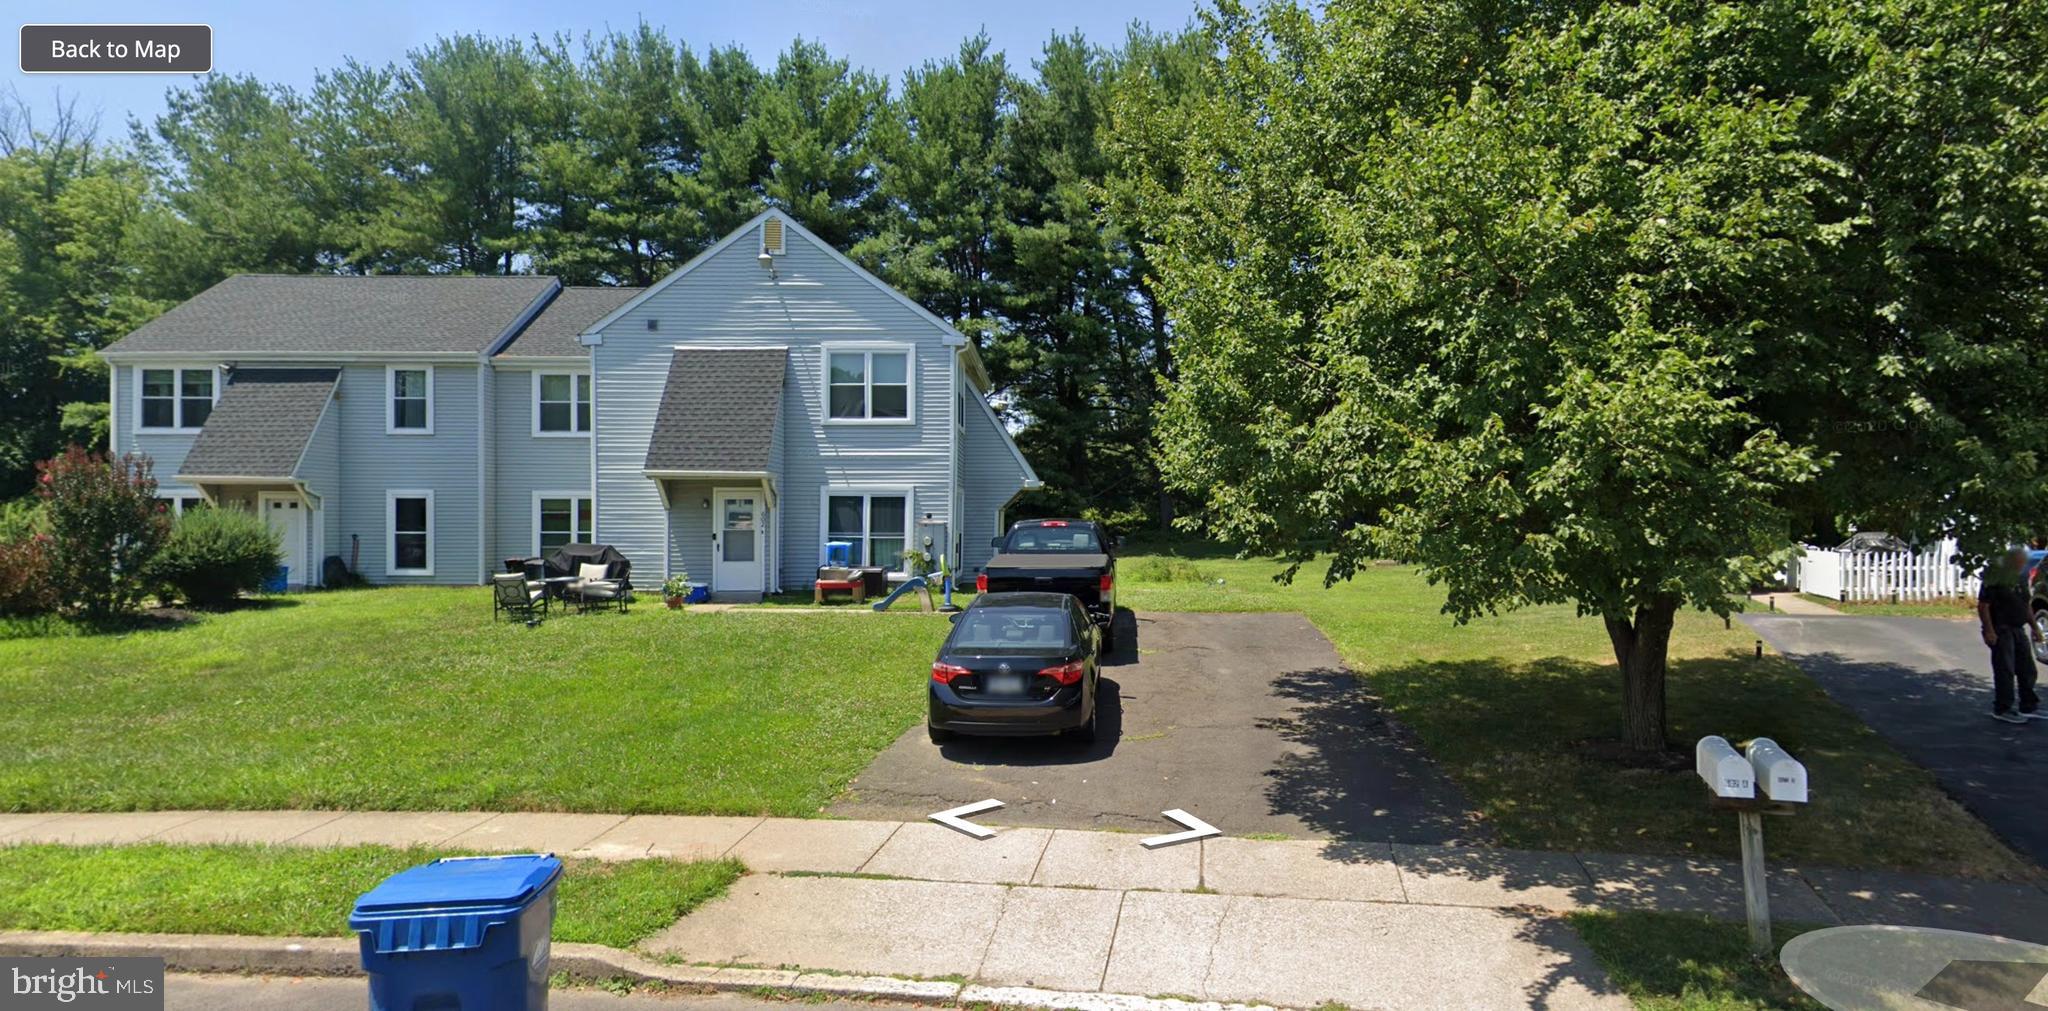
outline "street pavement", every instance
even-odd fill
[[[367,982],[361,978],[243,976],[172,973],[165,980],[166,1011],[275,1011],[286,1007],[298,1011],[362,1011],[367,1002]],[[733,994],[687,994],[640,990],[623,995],[597,989],[555,988],[549,994],[550,1011],[769,1011],[784,1004]],[[868,1001],[832,1001],[804,1006],[815,1011],[851,1011],[890,1006]]]
[[[921,818],[930,811],[994,797],[1006,805],[981,819],[993,824],[1169,832],[1162,810],[1181,808],[1229,831],[1337,840],[1344,843],[1486,841],[1463,795],[1409,736],[1385,716],[1365,684],[1347,671],[1329,641],[1299,614],[1134,614],[1122,612],[1118,648],[1102,669],[1100,740],[1092,746],[1054,738],[960,739],[935,747],[921,725],[911,728],[861,772],[829,813],[852,818]]]
[[[1988,653],[1973,622],[1931,618],[1887,617],[1810,617],[1746,614],[1743,620],[1890,743],[1936,776],[1942,787],[2012,846],[2038,864],[2048,867],[2048,720],[2013,726],[1990,719],[1992,690]]]

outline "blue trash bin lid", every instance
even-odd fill
[[[446,858],[393,875],[359,898],[349,920],[350,928],[363,934],[366,949],[380,954],[478,948],[492,927],[514,921],[553,884],[561,872],[561,862],[551,855],[532,854],[500,857]]]
[[[550,854],[517,855],[468,858],[446,858],[394,874],[357,900],[355,914],[391,914],[409,911],[436,911],[459,907],[514,907],[524,905],[552,882],[562,869],[561,861]]]

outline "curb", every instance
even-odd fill
[[[706,991],[736,992],[775,991],[780,993],[932,1004],[980,1004],[1059,1011],[1278,1011],[1267,1005],[1193,1001],[1122,994],[1069,991],[775,969],[664,964],[629,951],[594,944],[558,942],[551,947],[550,970],[583,980],[624,980]],[[305,976],[360,976],[358,941],[352,938],[304,938],[216,935],[17,931],[0,931],[0,957],[123,956],[163,957],[170,971]]]

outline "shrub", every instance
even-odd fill
[[[157,486],[148,458],[127,454],[116,461],[73,445],[59,456],[38,465],[37,489],[47,506],[49,572],[72,606],[88,619],[101,620],[134,608],[151,588],[145,573],[169,533],[170,519],[155,498]]]
[[[47,534],[31,534],[18,539],[0,540],[0,616],[29,617],[50,613],[59,606],[60,597],[50,571],[49,545],[50,539]]]
[[[283,561],[279,536],[258,516],[241,508],[205,508],[188,510],[177,520],[151,571],[155,581],[166,593],[197,607],[218,607],[233,602],[241,592],[255,592]]]
[[[1190,582],[1206,583],[1210,581],[1209,574],[1189,560],[1170,556],[1154,556],[1136,559],[1124,567],[1122,574],[1131,581],[1153,583]]]
[[[24,541],[33,536],[49,532],[47,507],[39,497],[31,495],[0,504],[0,542],[14,543]]]

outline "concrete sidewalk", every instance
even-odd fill
[[[1643,908],[1741,918],[1742,902],[1738,865],[1724,860],[1301,840],[1253,840],[1222,837],[1150,851],[1140,846],[1138,834],[1004,826],[983,842],[931,823],[742,817],[459,812],[180,812],[0,814],[0,844],[252,843],[303,846],[370,844],[494,851],[540,851],[605,860],[736,858],[756,872],[887,876],[933,882],[1094,889],[1113,893],[1136,890],[1483,909]],[[1780,920],[1819,923],[1888,923],[1987,932],[2048,944],[2048,892],[2035,885],[1823,868],[1778,868],[1773,873],[1773,913]]]

